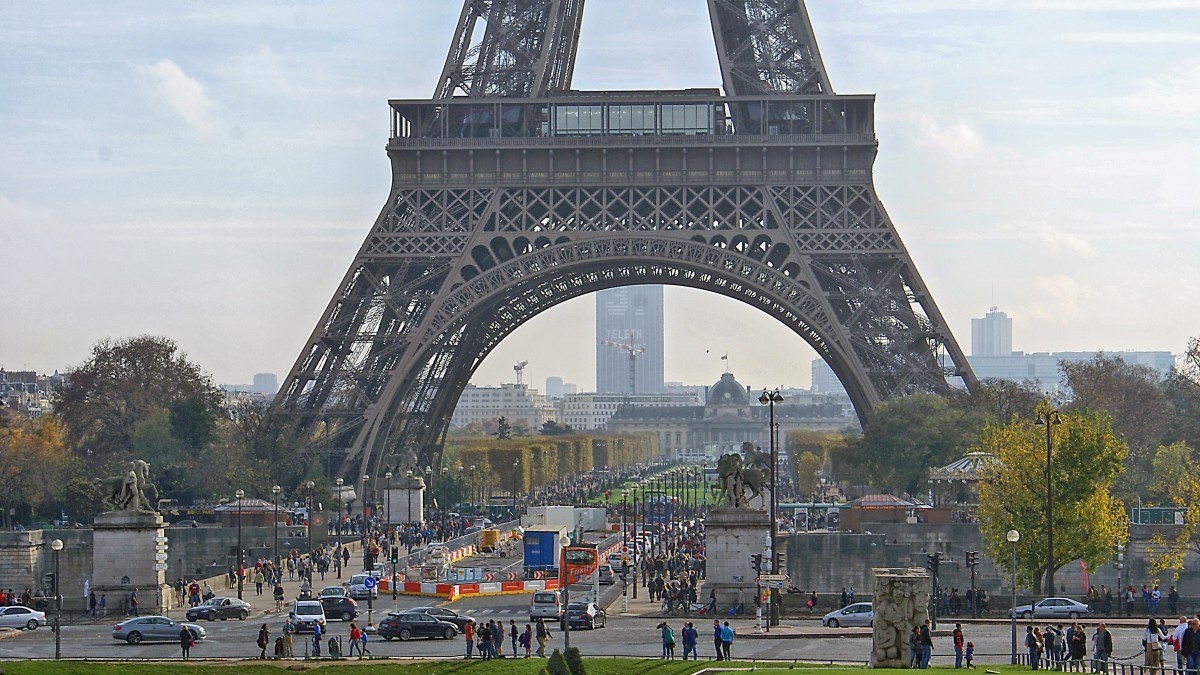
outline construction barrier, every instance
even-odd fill
[[[512,581],[477,583],[402,582],[397,584],[397,595],[427,596],[443,598],[452,601],[464,596],[480,596],[530,593],[541,590],[553,590],[558,588],[558,581],[554,579],[546,580]],[[380,595],[391,594],[390,581],[385,579],[379,582]]]

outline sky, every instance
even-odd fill
[[[287,373],[388,196],[388,99],[431,96],[462,6],[458,0],[163,2],[120,0],[0,0],[0,367],[51,372],[82,363],[97,340],[147,334],[168,335],[220,383],[245,383],[257,372]],[[1138,349],[1180,352],[1200,328],[1200,0],[808,0],[826,69],[837,93],[875,93],[879,155],[874,171],[877,191],[960,345],[969,352],[970,322],[994,304],[1014,317],[1014,349],[1029,351]],[[588,0],[574,83],[580,89],[719,87],[720,77],[703,0]],[[801,339],[766,315],[713,293],[669,288],[666,295],[666,379],[696,384],[714,382],[727,363],[750,386],[807,386],[813,353]],[[594,299],[588,295],[546,311],[503,341],[475,375],[481,385],[512,381],[512,363],[528,359],[527,382],[556,374],[589,390],[594,384]]]

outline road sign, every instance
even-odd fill
[[[152,566],[155,571],[165,571],[168,567],[166,563],[157,563]]]
[[[788,576],[785,574],[763,574],[758,577],[759,582],[784,582],[788,580]]]
[[[158,536],[160,537],[155,537],[154,540],[156,543],[160,543],[164,544],[168,542],[169,541],[167,537],[163,536]]]
[[[514,572],[509,572],[507,576],[509,581],[514,581],[518,580],[518,574]]]
[[[539,580],[543,579],[545,574],[541,571],[535,571],[534,574],[534,579]]]
[[[621,547],[621,552],[623,553],[627,553],[628,551],[628,546],[624,544]]]
[[[166,562],[168,559],[168,555],[165,553],[156,553],[155,558],[156,562]]]
[[[372,576],[368,575],[363,581],[363,586],[369,590],[374,588],[377,583],[376,579]]]
[[[483,575],[483,580],[486,582],[491,582],[495,581],[495,574],[490,572]]]

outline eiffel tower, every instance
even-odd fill
[[[493,348],[523,322],[566,300],[607,288],[639,284],[667,284],[704,289],[746,302],[787,325],[822,356],[841,380],[864,424],[880,401],[916,392],[949,392],[954,385],[976,388],[977,382],[874,190],[872,172],[876,150],[873,95],[834,95],[803,0],[707,0],[724,88],[659,91],[577,91],[570,88],[585,0],[466,0],[433,99],[389,101],[392,130],[387,148],[393,175],[389,198],[275,398],[274,411],[293,416],[309,446],[340,454],[342,475],[374,474],[401,461],[437,467],[452,411],[470,376]]]

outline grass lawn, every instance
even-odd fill
[[[268,664],[252,661],[213,663],[199,662],[119,663],[69,661],[19,661],[0,663],[0,671],[8,675],[159,675],[165,673],[184,673],[188,675],[278,675],[289,672],[285,667],[299,663],[295,661]],[[548,660],[494,660],[487,662],[474,659],[457,661],[360,661],[305,663],[305,670],[320,675],[365,675],[379,673],[416,673],[422,675],[536,675]],[[710,661],[665,661],[656,659],[584,658],[587,675],[689,675],[705,669],[727,666],[744,672],[755,664],[735,661],[727,664]],[[818,671],[817,675],[866,675],[869,669],[857,667],[792,666],[788,663],[758,663],[755,670]],[[1028,672],[1026,668],[1011,666],[991,666],[990,670],[1008,675]]]

